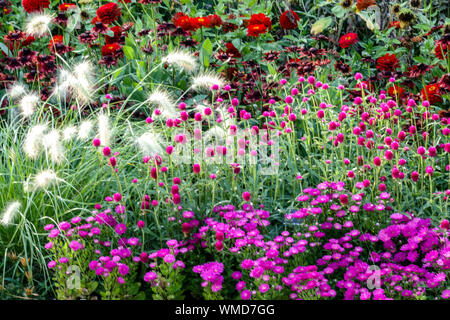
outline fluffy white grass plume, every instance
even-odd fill
[[[80,104],[85,104],[92,101],[95,90],[94,81],[94,70],[92,65],[88,61],[84,61],[74,66],[73,72],[63,69],[59,71],[58,78],[58,84],[54,88],[53,93],[57,96],[64,99],[69,96],[73,96]]]
[[[10,203],[5,210],[1,215],[0,222],[0,224],[6,226],[13,222],[15,218],[19,212],[21,205],[19,202],[15,201],[15,202]]]
[[[78,130],[76,126],[69,126],[65,128],[64,127],[62,134],[62,138],[63,142],[67,142],[73,139],[77,134],[77,130]]]
[[[75,76],[77,84],[74,89],[74,94],[76,99],[81,103],[86,103],[92,100],[93,95],[95,91],[94,84],[94,69],[91,63],[86,60],[74,66],[73,72]]]
[[[171,65],[175,65],[189,72],[193,71],[197,68],[197,64],[196,60],[193,55],[187,52],[179,50],[176,50],[170,53],[162,59],[162,62]]]
[[[43,145],[45,149],[47,154],[50,158],[52,162],[59,164],[64,160],[64,150],[63,146],[61,142],[61,137],[59,132],[55,128],[48,133],[43,136]]]
[[[29,130],[27,134],[23,145],[23,149],[26,155],[32,159],[36,158],[39,154],[41,150],[42,142],[43,137],[46,130],[47,130],[47,126],[45,125],[35,125]]]
[[[159,89],[156,89],[151,93],[146,101],[148,103],[155,106],[160,110],[161,114],[162,117],[165,118],[176,117],[177,113],[175,108],[175,104],[171,96],[167,91]]]
[[[221,77],[216,74],[211,72],[206,72],[208,73],[202,73],[194,77],[192,81],[192,88],[196,90],[201,89],[205,89],[209,90],[213,85],[218,85],[220,89],[224,85],[224,81]]]
[[[35,111],[36,107],[41,99],[36,94],[32,93],[33,94],[28,94],[22,97],[19,103],[19,108],[22,116],[26,118],[32,116]]]
[[[12,99],[17,99],[21,97],[26,94],[26,90],[25,86],[20,83],[16,82],[9,88],[7,92],[8,96]]]
[[[85,140],[89,138],[91,134],[93,128],[93,124],[92,121],[88,120],[85,120],[81,122],[78,130],[78,136],[77,134],[78,139],[83,140]]]
[[[25,27],[25,29],[26,33],[35,37],[40,37],[44,35],[49,32],[49,27],[53,19],[53,17],[47,14],[35,14],[30,17],[30,18],[28,22]]]
[[[104,114],[100,114],[98,117],[98,138],[100,139],[102,147],[103,146],[109,146],[111,138],[110,126],[109,122],[109,118],[108,116]]]
[[[161,145],[161,141],[160,136],[150,131],[147,132],[138,137],[137,142],[141,150],[145,156],[153,156],[157,154],[161,155],[162,153],[163,155],[163,150]]]
[[[33,185],[35,189],[47,189],[51,186],[59,182],[62,179],[59,179],[54,171],[50,169],[42,171],[40,173],[36,174],[33,180]]]

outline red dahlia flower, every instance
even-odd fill
[[[212,14],[212,15],[207,16],[207,18],[209,21],[208,23],[209,27],[220,27],[223,23],[223,22],[220,16],[216,14]]]
[[[272,23],[271,24],[271,19],[268,17],[263,13],[258,13],[260,14],[253,14],[248,22],[248,27],[252,25],[264,25],[267,29],[271,29]]]
[[[105,42],[106,44],[119,43],[121,39],[122,31],[122,30],[121,26],[115,26],[110,28],[110,30],[114,32],[114,36],[112,37],[106,35],[105,38]]]
[[[339,46],[340,44],[341,48],[347,48],[352,45],[358,42],[358,35],[355,33],[347,33],[341,37],[339,41]]]
[[[294,11],[290,10],[283,12],[282,15],[280,17],[280,25],[283,29],[287,30],[291,30],[296,28],[297,26],[297,21],[301,20],[300,19],[298,15]]]
[[[63,44],[63,36],[61,35],[56,35],[51,38],[48,45],[49,50],[53,52],[54,46],[58,43]]]
[[[102,22],[106,24],[109,24],[117,20],[121,14],[121,10],[116,3],[110,2],[106,4],[97,9],[97,19]]]
[[[208,28],[209,26],[209,19],[206,17],[197,17],[191,19],[191,24],[194,30],[198,29],[202,27]]]
[[[173,22],[175,26],[179,27],[186,31],[193,30],[192,19],[188,16],[181,12],[177,12],[172,19],[172,23]]]
[[[450,54],[450,47],[448,43],[444,41],[438,41],[436,42],[435,53],[436,57],[441,60],[448,58]],[[444,57],[445,55],[445,58]]]
[[[403,94],[406,91],[403,88],[395,84],[393,86],[389,87],[388,91],[389,95],[389,96],[394,97],[399,99]]]
[[[356,4],[357,10],[358,11],[362,11],[371,6],[376,4],[375,1],[376,0],[357,0],[357,6]]]
[[[107,44],[102,47],[101,50],[102,56],[110,56],[114,55],[118,52],[121,51],[121,46],[117,43],[110,43],[112,44]]]
[[[37,11],[41,11],[44,9],[49,7],[49,0],[22,0],[22,5],[24,9],[27,13],[29,13]]]
[[[77,7],[76,4],[72,3],[62,3],[64,4],[60,4],[58,8],[60,12],[61,11],[64,12],[71,8],[75,8]]]
[[[377,59],[377,64],[376,68],[380,70],[387,71],[393,71],[398,68],[400,67],[398,60],[395,54],[391,54],[387,53],[383,56]]]
[[[267,29],[267,28],[264,24],[260,24],[254,25],[252,24],[248,26],[247,31],[247,35],[253,37],[257,37],[261,34],[262,34],[266,33]]]
[[[226,49],[227,47],[226,53],[230,56],[234,58],[238,58],[242,57],[242,56],[239,51],[233,44],[234,43],[229,42],[227,43],[226,44]]]
[[[424,89],[422,89],[421,94],[421,96],[423,100],[427,100],[432,104],[434,104],[441,103],[443,100],[440,93],[439,88],[436,84],[428,84],[430,85],[426,85]]]

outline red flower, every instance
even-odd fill
[[[114,32],[114,36],[112,37],[106,35],[105,38],[105,42],[106,44],[119,43],[121,39],[120,39],[122,34],[122,30],[121,26],[115,26],[110,28],[110,30]]]
[[[399,29],[400,27],[400,22],[398,21],[391,21],[393,22],[389,23],[388,28],[395,27],[393,28]]]
[[[446,59],[447,58],[448,58],[450,54],[450,47],[447,42],[443,41],[438,41],[436,42],[435,53],[436,57],[440,59],[440,60],[444,60],[444,55]]]
[[[390,97],[400,98],[402,96],[405,91],[403,88],[395,84],[393,86],[389,87],[388,92]]]
[[[271,24],[271,19],[268,17],[263,13],[258,13],[260,14],[253,14],[248,22],[248,27],[252,25],[264,25],[267,29],[271,29],[272,22]]]
[[[443,100],[440,94],[439,87],[435,84],[428,84],[421,92],[421,96],[423,100],[427,100],[432,104],[434,104],[441,103]]]
[[[220,27],[223,23],[221,17],[216,14],[211,15],[207,16],[208,22],[209,27]]]
[[[197,17],[195,18],[191,18],[191,23],[192,27],[194,30],[198,29],[202,27],[208,28],[209,26],[209,19],[206,17]]]
[[[37,11],[42,11],[44,8],[48,8],[49,6],[49,0],[22,0],[22,5],[24,9],[27,13],[29,13]]]
[[[76,8],[76,4],[72,3],[62,3],[64,4],[60,4],[58,8],[60,12],[61,11],[64,12],[71,8]]]
[[[371,6],[376,4],[375,1],[376,0],[357,0],[357,11],[362,11]]]
[[[281,14],[279,21],[280,21],[280,25],[283,29],[290,30],[295,29],[297,26],[297,21],[300,20],[299,16],[295,12],[291,10],[288,10]]]
[[[262,34],[266,33],[267,29],[267,27],[263,24],[252,24],[248,26],[247,31],[247,35],[253,37],[257,37],[261,34]]]
[[[355,33],[347,33],[341,37],[339,41],[339,46],[340,44],[341,48],[347,48],[352,45],[358,42],[358,35]]]
[[[227,47],[226,53],[230,56],[234,58],[238,58],[242,57],[242,56],[238,49],[230,42],[226,43],[226,49]]]
[[[376,68],[380,70],[387,71],[393,71],[398,68],[400,67],[398,60],[395,54],[392,54],[386,53],[386,55],[381,57],[377,59],[377,64]]]
[[[177,12],[172,19],[172,23],[173,22],[175,26],[179,27],[186,31],[192,30],[193,29],[192,22],[190,17],[181,12]]]
[[[58,43],[63,44],[63,36],[61,35],[56,35],[51,39],[50,40],[48,46],[49,50],[53,52],[54,46]]]
[[[102,56],[110,56],[114,55],[120,51],[121,51],[121,46],[117,43],[110,43],[112,44],[107,44],[102,47],[101,50]]]
[[[121,14],[121,10],[116,3],[110,2],[106,4],[97,9],[97,19],[106,24],[109,24],[117,20]]]

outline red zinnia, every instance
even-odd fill
[[[388,89],[389,96],[393,97],[400,98],[405,91],[403,88],[395,84]]]
[[[426,85],[424,89],[422,89],[421,94],[421,96],[423,100],[427,100],[432,104],[441,103],[443,100],[440,93],[439,88],[436,84],[428,84],[430,85]]]
[[[212,15],[207,16],[208,22],[208,26],[211,27],[220,27],[223,23],[221,17],[216,14],[212,14]]]
[[[253,14],[248,22],[248,26],[250,27],[252,25],[264,25],[267,29],[271,29],[271,24],[272,26],[271,19],[268,17],[263,13],[258,13],[260,14]]]
[[[72,3],[62,3],[64,4],[60,4],[58,8],[60,12],[61,11],[64,12],[71,8],[76,8],[76,4]]]
[[[109,24],[113,22],[118,19],[121,14],[121,10],[116,3],[110,2],[106,4],[97,9],[97,19],[106,24]]]
[[[177,12],[172,19],[172,21],[176,27],[179,27],[186,31],[192,30],[193,29],[192,22],[191,18],[185,14],[181,12]]]
[[[394,71],[395,69],[400,67],[398,60],[395,54],[392,54],[386,53],[386,55],[381,57],[377,59],[377,64],[376,68],[380,70],[389,71]]]
[[[110,28],[110,30],[114,32],[114,36],[112,37],[106,35],[105,38],[105,42],[106,44],[119,43],[122,34],[122,30],[121,26],[115,26]]]
[[[49,50],[53,52],[53,51],[55,44],[59,43],[63,43],[63,36],[61,35],[56,35],[51,38],[48,45]]]
[[[208,28],[209,27],[210,19],[209,21],[208,17],[197,17],[195,18],[191,18],[191,24],[194,30],[198,29],[202,27]]]
[[[230,56],[234,58],[240,58],[242,56],[238,49],[232,44],[234,43],[229,42],[227,43],[226,44],[226,49],[227,47],[226,53]]]
[[[267,31],[267,27],[265,25],[261,24],[254,25],[252,24],[248,26],[247,31],[247,35],[253,37],[257,37],[261,34],[265,33]]]
[[[450,47],[447,42],[443,41],[438,41],[436,42],[435,53],[436,57],[440,59],[440,60],[444,60],[444,55],[446,59],[447,57],[448,59],[450,52]]]
[[[295,12],[291,10],[286,10],[280,17],[280,25],[283,29],[290,30],[295,29],[297,26],[297,21],[300,20],[299,16]]]
[[[121,46],[117,43],[110,43],[112,44],[107,44],[102,47],[101,50],[102,56],[110,56],[115,54],[119,51],[121,50]]]
[[[341,48],[346,48],[358,42],[358,35],[355,33],[347,33],[341,37],[339,41],[339,46],[340,44]]]
[[[24,9],[27,13],[35,12],[36,11],[40,11],[44,9],[49,7],[49,0],[22,0],[22,5]]]

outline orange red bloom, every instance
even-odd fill
[[[22,0],[22,5],[25,11],[28,13],[39,11],[41,11],[44,9],[49,7],[49,0]]]
[[[391,54],[387,53],[385,55],[377,59],[377,64],[376,68],[380,70],[387,71],[393,71],[398,68],[400,67],[400,65],[397,58],[395,54]]]
[[[97,16],[96,16],[99,21],[105,24],[109,24],[115,21],[119,18],[121,14],[121,10],[116,3],[110,2],[98,8],[97,12]]]
[[[358,35],[355,33],[347,33],[341,37],[339,41],[339,46],[340,44],[341,48],[346,48],[358,42]]]
[[[440,93],[438,85],[434,84],[430,84],[425,86],[425,88],[423,88],[421,92],[421,96],[423,100],[427,100],[432,104],[434,104],[441,103],[443,100]]]
[[[287,30],[291,30],[297,28],[297,21],[301,20],[300,19],[298,15],[298,14],[291,10],[286,10],[288,11],[283,12],[281,16],[280,17],[280,25],[283,29]]]

